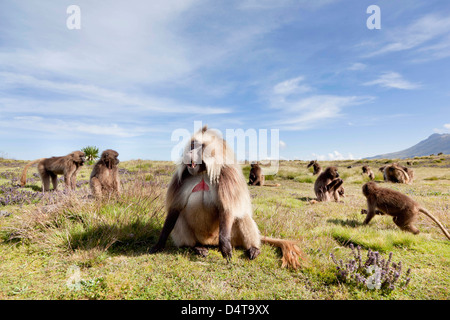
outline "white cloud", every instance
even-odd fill
[[[450,123],[446,124],[444,124],[442,128],[435,128],[433,131],[436,133],[443,134],[441,133],[446,133],[450,132]]]
[[[286,80],[277,84],[273,87],[273,92],[277,95],[286,95],[303,93],[307,92],[311,90],[311,87],[305,84],[300,84],[304,79],[305,78],[301,76],[292,79]]]
[[[418,88],[422,86],[419,84],[410,82],[404,79],[403,78],[399,73],[393,72],[388,72],[383,74],[377,79],[364,83],[364,85],[379,85],[383,87],[389,88],[393,88],[407,90],[417,89]]]
[[[339,151],[334,151],[330,153],[329,153],[326,155],[321,155],[313,153],[312,152],[313,159],[322,160],[320,161],[325,161],[330,160],[328,161],[347,160],[353,160],[355,159],[353,155],[350,153],[349,153],[346,155],[341,154]]]
[[[79,134],[98,135],[123,138],[135,137],[154,130],[149,128],[143,127],[130,126],[127,128],[114,123],[98,124],[79,122],[81,121],[68,121],[55,118],[45,118],[37,116],[18,116],[7,120],[0,120],[0,126],[3,128],[13,128],[23,130],[29,130],[55,134]]]
[[[105,116],[105,109],[99,106],[108,105],[108,114],[112,114],[121,110],[131,113],[143,115],[149,111],[161,113],[176,113],[185,112],[191,114],[221,114],[230,113],[231,109],[205,106],[196,106],[178,102],[171,99],[139,94],[134,95],[127,93],[100,87],[95,85],[89,85],[60,81],[52,81],[43,79],[39,79],[33,76],[8,72],[0,72],[0,91],[4,90],[17,88],[38,89],[42,92],[48,92],[61,94],[69,96],[70,99],[65,99],[63,103],[51,101],[32,101],[30,104],[34,112],[41,112],[46,109],[43,105],[50,106],[51,112],[56,113],[61,110],[61,105],[70,103],[74,106],[73,98],[76,97],[85,101],[78,104],[85,115],[88,110],[91,116],[96,116],[96,108],[100,112],[99,116]],[[11,105],[13,113],[22,110],[18,106],[23,106],[29,98],[25,97],[20,97],[19,101],[9,98],[0,98],[0,102],[6,105]],[[79,108],[70,108],[65,110],[80,114],[77,110]],[[35,109],[36,105],[40,105],[40,109]],[[2,111],[7,113],[7,108]]]
[[[417,20],[405,27],[395,29],[388,33],[388,37],[384,44],[378,45],[382,47],[367,55],[369,57],[389,53],[415,49],[419,49],[418,52],[423,51],[432,51],[435,58],[440,58],[448,56],[448,37],[450,34],[450,17],[441,16],[436,14],[428,14]],[[428,58],[430,58],[428,53]]]
[[[367,67],[366,64],[360,63],[354,63],[347,69],[353,71],[358,71],[363,70]]]
[[[275,122],[275,124],[284,130],[304,130],[312,128],[322,124],[327,120],[331,120],[343,117],[342,110],[347,107],[367,103],[373,100],[373,97],[348,96],[324,95],[315,95],[309,97],[291,101],[278,101],[276,108],[280,109],[280,114],[283,118]]]
[[[316,0],[312,1],[308,0],[240,0],[239,8],[242,10],[272,10],[278,8],[296,5],[300,6],[304,8],[318,8],[328,4],[337,1],[335,0]]]
[[[281,149],[287,148],[286,147],[287,145],[284,141],[280,140],[279,141],[279,145]]]

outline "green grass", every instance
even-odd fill
[[[450,291],[448,272],[450,265],[450,243],[431,219],[420,216],[416,224],[422,233],[414,235],[399,230],[388,216],[376,216],[368,226],[361,225],[365,217],[359,213],[366,205],[360,186],[368,180],[361,173],[361,165],[369,164],[379,180],[383,178],[378,170],[387,160],[321,162],[322,167],[337,165],[344,180],[345,195],[342,203],[309,203],[314,198],[313,185],[316,178],[306,167],[307,161],[281,161],[279,172],[270,178],[281,187],[249,187],[254,211],[253,215],[261,234],[289,239],[297,239],[307,259],[300,270],[281,268],[280,250],[263,244],[260,257],[250,262],[240,248],[235,248],[229,264],[214,247],[205,258],[198,257],[189,250],[175,248],[170,240],[163,252],[151,255],[147,252],[157,240],[165,218],[164,204],[166,188],[174,169],[170,162],[135,160],[120,163],[120,167],[128,172],[122,175],[123,193],[120,197],[98,201],[89,197],[88,185],[83,185],[73,194],[54,194],[37,203],[0,207],[12,213],[9,217],[0,217],[0,299],[296,299],[396,299],[448,299]],[[385,254],[393,252],[393,260],[402,262],[405,268],[412,267],[412,280],[408,287],[392,291],[388,294],[344,284],[338,281],[330,253],[343,258],[349,256],[349,243],[361,246],[364,255],[369,248]],[[448,211],[450,182],[447,178],[450,159],[446,156],[438,156],[443,162],[437,163],[430,157],[415,159],[415,179],[413,185],[383,184],[407,194],[426,207],[449,229],[450,223]],[[0,171],[21,170],[26,162],[19,162],[17,167],[0,167]],[[78,178],[88,179],[92,167],[85,166]],[[37,178],[33,183],[27,184],[26,191],[41,187]],[[247,179],[250,167],[243,165],[243,171]],[[76,275],[78,279],[76,287],[69,285]],[[0,184],[9,184],[9,179],[1,179]],[[32,167],[29,172],[29,178],[37,170]]]

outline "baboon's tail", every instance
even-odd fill
[[[22,173],[20,183],[21,181],[21,186],[24,186],[26,184],[27,176],[27,171],[29,167],[39,162],[46,158],[40,158],[42,159],[38,159],[31,162],[26,165]]]
[[[278,183],[274,184],[265,184],[262,186],[271,187],[279,187],[282,185]]]
[[[448,239],[450,240],[450,234],[448,232],[440,222],[430,213],[425,209],[424,208],[420,208],[419,211],[423,213],[433,220],[441,229]]]
[[[300,258],[304,260],[303,253],[300,249],[296,244],[295,241],[278,239],[274,238],[266,237],[262,236],[261,239],[261,243],[269,244],[281,248],[282,252],[282,267],[288,266],[296,269],[301,266],[299,259]]]

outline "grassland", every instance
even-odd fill
[[[279,249],[264,245],[260,256],[254,262],[246,259],[243,251],[238,248],[234,250],[231,262],[227,263],[217,250],[211,250],[206,259],[197,256],[187,249],[177,249],[169,242],[164,252],[153,255],[148,254],[149,248],[155,243],[163,224],[165,191],[174,168],[173,163],[137,160],[122,162],[120,172],[124,192],[120,197],[97,201],[91,198],[87,182],[92,166],[85,166],[78,177],[79,183],[76,192],[68,193],[60,191],[41,194],[35,167],[30,170],[27,185],[23,188],[17,187],[17,179],[26,162],[0,159],[0,299],[293,299],[297,300],[350,299],[447,300],[450,296],[450,243],[431,220],[421,215],[417,224],[422,233],[416,236],[399,230],[388,216],[376,216],[369,226],[361,225],[364,217],[359,213],[365,206],[365,199],[361,192],[361,185],[368,180],[361,175],[361,166],[367,164],[373,168],[378,180],[383,179],[377,168],[391,160],[321,162],[322,166],[337,165],[344,182],[346,196],[341,203],[320,203],[312,205],[308,201],[314,198],[313,185],[315,178],[304,161],[281,161],[278,175],[267,177],[271,182],[280,183],[281,187],[250,187],[255,219],[262,234],[272,236],[299,240],[299,244],[307,258],[302,269],[296,270],[281,268]],[[330,253],[345,261],[351,258],[350,243],[361,246],[364,255],[370,249],[386,256],[392,251],[393,260],[412,270],[411,283],[406,287],[399,287],[391,291],[373,290],[337,278],[335,265],[330,258]],[[409,159],[415,172],[415,182],[410,185],[385,183],[384,186],[407,193],[432,212],[446,227],[450,228],[450,155]],[[243,164],[243,173],[248,176],[249,166]]]

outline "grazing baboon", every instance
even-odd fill
[[[92,193],[96,198],[99,198],[106,194],[115,193],[120,195],[121,189],[118,165],[120,161],[118,160],[119,153],[114,150],[109,149],[104,151],[103,151],[101,156],[95,165],[91,173],[90,180],[90,185]]]
[[[65,188],[74,190],[76,187],[76,177],[78,172],[86,161],[84,152],[80,151],[75,151],[65,156],[37,159],[27,164],[24,169],[21,176],[21,186],[26,185],[27,175],[27,171],[29,167],[38,162],[38,170],[42,183],[42,192],[49,191],[50,187],[50,178],[54,189],[57,190],[57,183],[58,185],[57,175],[64,175]]]
[[[251,166],[251,168],[249,176],[249,185],[256,186],[260,186],[264,185],[265,179],[265,177],[262,172],[262,168],[260,167],[259,163],[252,163]]]
[[[333,197],[335,201],[340,201],[339,197],[341,193],[343,196],[343,188],[340,192],[343,182],[343,180],[339,178],[339,174],[337,168],[333,166],[331,167],[327,167],[318,177],[315,182],[314,186],[314,190],[318,201],[330,201]]]
[[[398,166],[406,172],[409,178],[409,183],[412,183],[414,179],[414,170],[410,168],[404,167],[406,166],[402,166],[397,164]]]
[[[309,167],[313,166],[314,172],[313,170],[313,175],[319,175],[322,171],[321,167],[317,161],[316,160],[312,160],[307,166],[308,169]]]
[[[393,164],[385,166],[379,169],[383,172],[383,174],[384,180],[387,181],[395,183],[403,183],[408,184],[412,182],[414,175],[414,174],[413,170],[399,165],[397,163],[393,163]]]
[[[190,247],[199,255],[206,256],[208,252],[207,246],[218,246],[222,256],[228,260],[232,257],[232,247],[243,247],[249,259],[255,259],[260,253],[261,243],[267,243],[282,248],[282,266],[289,266],[296,268],[300,266],[299,258],[303,254],[294,241],[275,239],[261,236],[257,226],[252,217],[252,206],[249,190],[240,166],[237,162],[233,151],[219,135],[205,126],[193,135],[190,142],[185,149],[182,161],[177,167],[168,188],[166,199],[166,205],[167,215],[158,242],[151,248],[150,253],[154,253],[163,249],[170,234],[174,243],[178,247]]]
[[[366,165],[362,167],[362,172],[363,174],[367,174],[370,179],[373,180],[375,179],[375,176],[373,172],[370,168],[370,167]]]
[[[444,227],[434,216],[412,199],[406,195],[394,190],[379,187],[375,182],[371,181],[362,186],[362,191],[367,200],[367,210],[362,209],[361,214],[368,214],[363,224],[368,224],[374,216],[376,214],[387,214],[394,217],[393,218],[394,223],[402,230],[411,232],[414,234],[418,234],[419,230],[413,225],[420,212],[423,213],[433,220],[441,229],[448,239],[450,239],[450,235]]]

